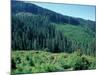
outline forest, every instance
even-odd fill
[[[12,11],[11,18],[11,42],[12,58],[11,63],[12,61],[12,66],[11,64],[12,70],[13,70],[17,73],[29,73],[46,72],[61,71],[74,70],[78,70],[95,69],[96,67],[96,26],[96,22],[95,21],[87,20],[81,18],[77,18],[69,16],[66,16],[58,13],[41,7],[34,4],[24,2],[20,1],[12,1],[11,4],[11,13]],[[47,59],[45,55],[46,55],[50,58],[47,60],[51,62],[44,62]],[[40,64],[47,64],[47,66],[42,66],[42,70]],[[24,70],[25,66],[26,64],[26,67],[28,71],[26,71]],[[52,61],[52,63],[56,63],[56,65],[50,64]],[[75,56],[76,60],[74,62],[74,58]],[[29,65],[31,65],[31,69],[30,67]],[[58,60],[54,59],[57,58]],[[78,64],[81,63],[82,61],[82,64]],[[49,69],[49,70],[47,69],[48,67]]]

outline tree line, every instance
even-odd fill
[[[35,15],[28,13],[18,13],[20,14],[13,15],[12,18],[12,49],[15,50],[37,50],[41,49],[53,52],[60,52],[64,51],[68,52],[69,50],[71,53],[70,45],[71,47],[70,41],[63,35],[61,31],[56,30],[55,26],[51,23],[49,21],[48,17],[39,15]]]
[[[14,13],[12,16],[11,33],[12,31],[12,44],[11,46],[12,50],[28,50],[26,51],[31,50],[43,50],[53,52],[69,52],[69,53],[73,52],[79,48],[80,49],[82,49],[84,47],[89,48],[88,46],[86,47],[85,45],[82,47],[78,45],[80,44],[70,39],[63,35],[63,33],[59,30],[56,29],[55,24],[51,22],[47,16],[38,15],[30,14],[32,13],[27,13],[21,12],[23,13],[18,13],[15,15]],[[94,55],[95,50],[93,46],[95,46],[94,44],[91,49],[92,49],[92,51],[88,51],[88,53],[85,49],[84,52],[80,51],[83,53],[89,54],[93,53]]]

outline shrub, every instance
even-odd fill
[[[24,68],[21,66],[16,69],[16,74],[20,74],[24,73],[23,70]]]
[[[48,72],[52,72],[61,71],[64,69],[58,64],[52,64],[48,63],[43,65],[42,65],[44,69]]]
[[[11,59],[11,67],[12,69],[16,69],[16,64],[14,60],[15,59]]]
[[[96,62],[91,62],[91,64],[89,68],[90,69],[96,69]]]
[[[48,52],[38,51],[38,53],[37,53],[34,51],[30,51],[28,52],[24,51],[23,55],[22,53],[17,51],[18,52],[14,52],[14,54],[12,56],[12,74],[14,75],[14,73],[20,74],[25,73],[33,73],[52,72],[62,71],[73,70],[82,70],[91,69],[95,69],[96,67],[96,62],[95,57],[88,56],[84,55],[80,55],[78,52],[70,53],[72,54],[62,53],[52,53]],[[20,63],[17,62],[21,61],[20,62]]]
[[[16,75],[15,69],[14,71],[12,68],[11,75]]]
[[[89,64],[88,60],[82,57],[76,53],[74,53],[70,55],[67,60],[68,61],[67,64],[68,65],[74,69],[72,70],[84,70],[88,69],[89,65]]]
[[[68,54],[61,53],[63,54],[58,54],[58,57],[56,63],[57,63],[65,69],[67,69],[71,67],[67,64],[67,60]]]
[[[89,64],[88,69],[96,69],[96,58],[95,57],[83,55],[82,57],[86,59],[87,60]]]

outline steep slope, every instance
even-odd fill
[[[12,8],[11,12],[12,10],[12,14],[15,14],[19,12],[28,12],[33,14],[47,16],[50,20],[51,22],[65,24],[65,23],[68,24],[76,25],[80,25],[84,27],[86,27],[92,29],[93,32],[95,32],[95,28],[96,28],[95,24],[96,24],[94,21],[86,20],[80,18],[76,18],[68,16],[63,15],[55,12],[41,7],[34,4],[24,2],[20,1],[12,1],[11,8]]]
[[[90,30],[88,30],[80,26],[68,25],[69,24],[65,25],[55,25],[57,30],[60,30],[64,35],[65,36],[72,41],[73,48],[74,50],[81,49],[84,54],[84,51],[88,53],[89,52],[94,52],[90,54],[94,54],[95,52],[95,42],[93,41],[97,40],[95,38],[95,33],[94,33]]]
[[[89,20],[85,20],[80,18],[75,18],[62,15],[47,9],[45,9],[36,5],[30,3],[26,3],[19,1],[13,1],[12,4],[12,50],[44,50],[52,52],[72,52],[79,49],[82,53],[90,55],[95,55],[95,51],[96,47],[95,42],[95,22]],[[68,20],[68,24],[67,22]]]

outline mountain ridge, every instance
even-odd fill
[[[43,8],[37,5],[32,3],[28,3],[20,1],[12,1],[12,7],[11,5],[12,10],[11,10],[13,15],[14,14],[15,14],[19,12],[27,12],[38,15],[38,14],[43,15],[45,15],[49,17],[51,21],[51,22],[58,23],[63,23],[75,25],[83,25],[81,26],[87,25],[85,23],[89,22],[88,25],[89,29],[90,27],[95,33],[95,29],[96,27],[95,26],[96,22],[91,20],[87,20],[80,18],[73,17],[69,16],[66,16],[61,14],[45,8]]]

